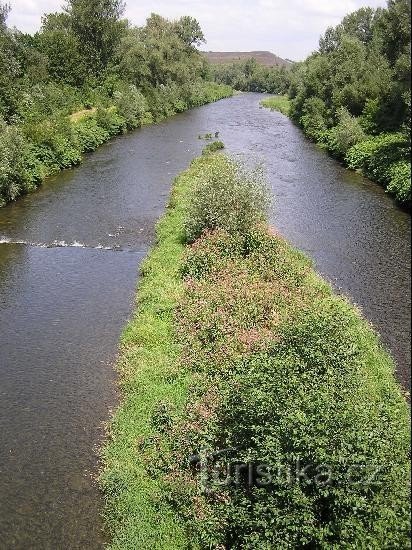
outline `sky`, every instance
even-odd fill
[[[346,14],[366,5],[373,7],[386,6],[386,0],[206,0],[128,0],[125,15],[133,24],[142,25],[147,17],[153,12],[174,19],[184,15],[190,15],[198,20],[208,42],[201,49],[209,51],[247,51],[268,50],[282,57],[300,61],[317,48],[319,37],[328,26],[337,25]],[[60,0],[8,0],[12,8],[8,21],[8,26],[15,26],[22,31],[32,33],[39,29],[42,14],[59,11],[64,2]]]

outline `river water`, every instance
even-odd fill
[[[49,179],[40,190],[0,210],[0,549],[98,549],[104,545],[100,515],[102,502],[94,480],[97,469],[96,451],[103,433],[103,425],[116,401],[114,365],[120,332],[131,312],[139,266],[152,241],[155,222],[164,209],[172,180],[205,146],[197,135],[218,131],[229,152],[264,164],[274,198],[270,220],[285,237],[312,257],[318,270],[358,305],[378,331],[397,362],[397,377],[406,388],[410,383],[410,216],[396,207],[380,187],[340,166],[302,136],[301,132],[283,115],[259,108],[260,94],[244,94],[176,116],[165,122],[116,138],[85,159],[83,165]]]

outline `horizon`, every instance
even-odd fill
[[[286,5],[279,0],[258,0],[253,6],[244,1],[229,0],[223,5],[215,0],[211,0],[207,6],[199,0],[181,0],[148,2],[144,0],[137,5],[132,2],[126,2],[125,17],[133,25],[139,26],[143,25],[152,12],[170,19],[176,19],[184,15],[195,17],[199,21],[207,42],[202,47],[201,51],[226,52],[239,52],[268,51],[284,59],[301,61],[317,48],[319,39],[328,26],[336,26],[345,15],[362,7],[385,7],[388,3],[384,0],[300,0],[292,0]],[[61,11],[63,4],[62,0],[10,0],[11,10],[8,20],[8,25],[26,33],[32,34],[38,31],[41,25],[41,18],[44,14]]]

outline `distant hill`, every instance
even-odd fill
[[[208,52],[200,52],[213,64],[218,64],[238,62],[253,58],[259,63],[269,67],[278,66],[290,67],[294,62],[286,59],[283,59],[268,51],[233,52],[214,52],[210,51]]]

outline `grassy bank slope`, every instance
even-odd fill
[[[123,401],[110,426],[110,437],[103,453],[102,486],[106,496],[106,515],[114,548],[338,548],[406,548],[409,543],[408,521],[409,431],[407,406],[394,377],[394,365],[373,330],[350,303],[334,294],[331,289],[314,271],[309,260],[268,229],[264,219],[265,193],[255,174],[249,174],[222,154],[206,154],[176,180],[170,206],[158,226],[156,244],[142,270],[136,313],[123,335],[121,359],[119,363]]]

